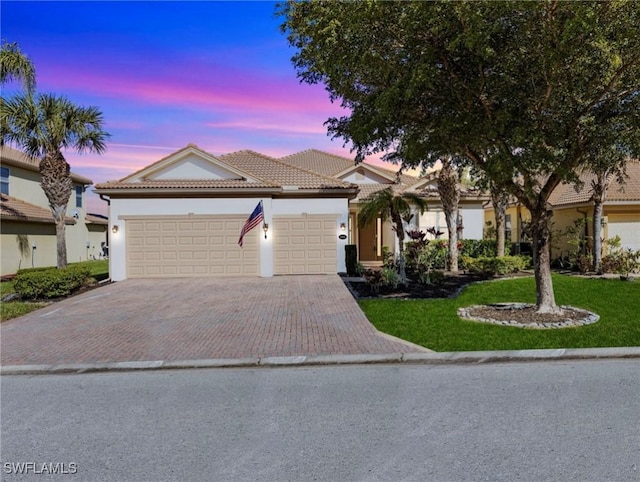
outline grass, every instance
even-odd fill
[[[522,278],[475,284],[466,288],[459,297],[451,299],[405,300],[361,300],[360,305],[371,322],[381,331],[439,352],[452,351],[504,350],[640,346],[640,281],[628,282],[615,279],[591,279],[560,275],[553,275],[554,289],[557,303],[587,309],[600,315],[600,320],[595,324],[573,328],[538,330],[484,324],[460,319],[457,315],[457,308],[471,305],[498,302],[535,302],[535,283],[533,278]]]
[[[36,302],[10,301],[0,303],[0,322],[6,321],[23,315],[47,305],[49,302]],[[109,278],[108,265],[108,260],[95,260],[69,264],[85,266],[89,267],[92,277],[99,281]],[[0,298],[15,292],[13,281],[0,282]]]

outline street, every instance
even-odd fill
[[[347,366],[292,368],[185,370],[38,376],[4,376],[1,380],[1,480],[164,481],[399,481],[640,481],[640,363],[636,360],[615,360],[465,365],[423,365]]]

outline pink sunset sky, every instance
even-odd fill
[[[76,104],[97,107],[104,113],[105,130],[111,134],[105,155],[65,153],[73,172],[90,178],[95,183],[121,178],[191,143],[215,154],[251,149],[271,156],[278,157],[313,148],[352,158],[349,147],[343,147],[342,139],[330,140],[323,124],[329,117],[343,115],[340,105],[331,103],[323,87],[300,84],[290,60],[294,52],[279,29],[280,19],[275,17],[275,2],[153,2],[39,2],[3,0],[1,4],[1,28],[3,41],[16,42],[36,67],[38,91],[65,95]],[[89,188],[88,211],[106,214],[107,206]],[[369,162],[393,168],[373,157]]]

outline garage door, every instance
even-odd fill
[[[335,274],[337,270],[337,250],[336,215],[308,215],[299,217],[274,217],[274,273],[279,275],[286,274]]]
[[[621,239],[621,245],[625,248],[629,248],[635,250],[640,250],[640,222],[637,215],[608,215],[608,238],[614,238],[617,234]]]
[[[126,218],[127,276],[131,278],[152,277],[241,276],[258,276],[258,230],[254,229],[245,236],[243,249],[237,245],[238,237],[246,217],[214,216],[175,216],[171,217]]]

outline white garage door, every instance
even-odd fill
[[[151,277],[258,276],[258,230],[254,229],[245,236],[243,249],[237,245],[238,238],[246,217],[218,216],[165,216],[167,217],[127,218],[126,226],[127,276],[131,278]]]
[[[279,275],[288,274],[335,274],[337,270],[337,244],[336,215],[308,215],[295,217],[274,217],[274,273]]]
[[[629,248],[635,250],[640,250],[640,221],[638,221],[638,217],[633,215],[608,215],[608,238],[614,238],[617,234],[621,239],[621,245],[625,248]]]

